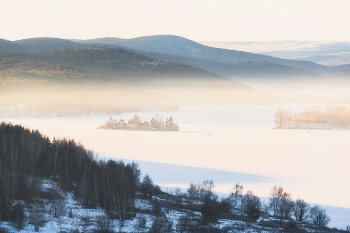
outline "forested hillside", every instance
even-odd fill
[[[70,80],[73,81],[81,81],[87,79],[91,76],[91,72],[80,68],[76,68],[71,66],[67,66],[58,64],[49,64],[41,62],[29,61],[22,60],[10,58],[2,58],[0,61],[0,75],[3,85],[6,81],[10,82],[12,80],[31,80],[34,82],[62,81]]]
[[[59,192],[60,189],[74,193],[74,195],[85,207],[94,208],[103,208],[116,218],[122,221],[126,219],[134,208],[134,204],[136,189],[139,183],[140,175],[140,171],[137,164],[125,164],[121,161],[117,162],[112,160],[107,161],[94,159],[94,154],[72,140],[60,139],[51,139],[44,137],[39,131],[32,131],[25,129],[21,126],[1,123],[0,128],[0,192],[1,220],[5,221],[12,220],[16,221],[17,213],[12,213],[18,209],[13,209],[15,204],[20,200],[29,205],[33,205],[41,198],[47,197],[53,201],[57,206],[53,208],[59,208],[58,200],[61,199]],[[48,179],[57,182],[55,189],[45,193],[41,189],[43,179]]]
[[[1,64],[4,72],[11,70],[21,73],[21,67],[10,61],[27,62],[26,69],[38,70],[37,75],[41,76],[39,73],[43,68],[43,72],[49,73],[51,67],[53,74],[57,66],[65,66],[61,69],[63,76],[65,67],[71,67],[76,69],[75,73],[90,73],[89,79],[104,79],[115,80],[137,78],[189,78],[187,79],[195,78],[208,79],[206,78],[223,79],[222,77],[203,70],[185,65],[157,60],[154,60],[146,56],[123,49],[115,48],[92,47],[90,48],[80,48],[61,50],[53,50],[30,52],[0,52],[1,62],[7,65]],[[41,67],[36,63],[43,63],[47,65],[46,67]],[[74,73],[69,79],[74,79]]]

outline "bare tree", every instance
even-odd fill
[[[296,221],[301,222],[305,221],[307,217],[307,214],[310,208],[308,204],[303,200],[302,199],[298,199],[294,202],[293,209],[293,214],[296,220]]]
[[[319,227],[326,227],[328,224],[330,220],[330,218],[326,213],[326,209],[324,209],[317,205],[315,205],[315,206],[311,208],[309,212],[311,214],[309,215],[310,221],[311,223]]]
[[[180,197],[182,195],[184,194],[182,193],[180,188],[178,187],[176,187],[174,191],[174,195]]]
[[[52,207],[53,215],[55,218],[59,218],[65,214],[65,206],[63,202],[63,198],[59,190],[58,184],[57,183],[51,191],[53,195],[53,200]]]
[[[270,200],[268,204],[270,209],[273,213],[273,216],[278,217],[280,217],[289,218],[292,212],[293,206],[293,202],[290,193],[284,192],[283,188],[281,187],[277,187],[276,185],[271,188],[270,195]]]
[[[198,185],[194,183],[190,183],[190,185],[188,189],[187,188],[187,193],[189,198],[194,199],[199,197],[199,189]]]
[[[276,185],[272,187],[270,192],[270,196],[269,207],[271,211],[272,209],[273,215],[274,216],[278,216],[280,200],[283,193],[283,188],[281,187],[277,187]]]
[[[255,221],[260,218],[261,212],[261,200],[252,193],[254,192],[248,191],[244,196],[242,200],[242,209],[246,215],[249,223],[251,221]]]
[[[138,173],[138,169],[136,164],[129,164],[125,165],[122,161],[118,162],[112,161],[107,161],[106,178],[106,193],[104,194],[106,198],[106,208],[109,212],[110,217],[117,218],[120,222],[120,227],[124,226],[125,221],[134,207],[134,202],[136,186],[139,181]]]
[[[238,183],[236,183],[236,184],[233,188],[230,194],[230,196],[229,198],[231,202],[232,208],[235,209],[238,207],[241,201],[243,196],[242,194],[243,190],[243,186]]]
[[[211,180],[207,180],[203,181],[203,183],[200,188],[200,197],[203,199],[207,199],[205,198],[212,197],[214,195],[213,190],[215,187],[214,182]]]
[[[46,222],[44,214],[44,209],[37,199],[35,199],[35,201],[30,212],[29,219],[29,223],[33,224],[34,225],[34,229],[37,233],[39,231],[40,227],[44,226],[45,222]]]
[[[200,184],[200,198],[203,202],[201,209],[202,218],[207,225],[210,226],[210,224],[217,221],[219,211],[220,211],[218,207],[219,205],[218,200],[217,202],[218,196],[212,191],[215,187],[214,182],[211,180],[205,180],[201,186]]]
[[[294,203],[291,197],[291,194],[289,193],[284,192],[281,197],[279,208],[279,216],[282,217],[286,218],[290,218],[294,204]]]
[[[287,110],[280,108],[275,112],[274,117],[274,121],[277,129],[278,128],[282,128],[286,125],[287,121],[291,118],[291,115]]]
[[[164,121],[164,116],[162,114],[158,114],[158,113],[154,116],[153,120],[154,119],[159,123],[163,123]]]

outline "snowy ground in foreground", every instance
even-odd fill
[[[222,193],[228,193],[234,184],[238,182],[244,185],[244,191],[251,190],[258,196],[268,196],[270,188],[275,184],[283,187],[286,191],[291,193],[293,198],[303,198],[308,202],[321,204],[327,206],[337,206],[350,208],[349,198],[350,194],[350,172],[348,168],[350,150],[348,146],[350,131],[330,130],[317,130],[310,132],[306,130],[273,130],[273,114],[279,106],[298,111],[308,106],[302,105],[270,106],[259,106],[181,107],[179,111],[162,113],[165,117],[172,116],[180,127],[180,132],[137,132],[96,129],[111,116],[102,117],[72,118],[56,118],[6,119],[16,124],[21,124],[40,131],[51,138],[68,137],[80,142],[86,147],[99,153],[100,157],[111,157],[128,161],[135,160],[139,162],[142,172],[150,174],[156,183],[164,187],[174,187],[187,188],[190,182],[199,182],[206,179],[211,179],[217,184],[216,191]],[[349,209],[335,208],[327,208],[332,219],[330,226],[344,227],[349,224],[349,220],[344,216],[350,216]],[[154,116],[155,112],[142,112],[138,114],[144,119],[149,119]],[[113,118],[129,119],[134,113],[126,113]]]
[[[232,180],[236,180],[238,183],[243,184],[245,192],[249,189],[253,191],[256,189],[264,189],[269,188],[276,184],[284,187],[283,184],[286,181],[277,177],[262,176],[258,175],[243,173],[233,172],[211,169],[195,167],[184,166],[169,164],[158,163],[143,161],[137,161],[144,173],[148,173],[156,184],[160,185],[163,190],[169,192],[174,192],[175,188],[180,188],[184,193],[188,187],[190,182],[199,182],[208,179],[212,179],[216,185],[216,190],[220,189],[219,196],[228,196],[229,191],[233,188]],[[321,205],[322,207],[327,209],[327,214],[331,217],[331,221],[328,227],[336,227],[344,230],[349,224],[350,208],[337,207],[326,205]],[[266,195],[261,197],[262,201],[266,203],[268,202],[267,192]],[[132,160],[123,159],[124,162],[132,162]],[[108,159],[109,157],[101,155],[101,158],[105,158]],[[314,203],[310,203],[310,205],[314,205]],[[296,198],[293,194],[291,191],[293,197]]]

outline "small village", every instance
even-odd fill
[[[298,113],[292,113],[286,110],[282,109],[277,110],[274,117],[276,128],[295,129],[330,129],[337,128],[346,129],[350,129],[350,110],[343,107],[335,107],[323,111],[315,110],[308,109]]]
[[[179,131],[179,126],[174,122],[173,121],[172,117],[170,117],[166,119],[166,120],[164,124],[163,120],[156,116],[151,119],[150,122],[141,120],[140,116],[136,115],[135,115],[127,122],[122,119],[121,118],[118,122],[117,120],[110,117],[110,119],[99,128],[104,129],[126,130],[139,131]]]

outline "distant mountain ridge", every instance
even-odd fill
[[[43,37],[41,38],[35,38],[19,40],[15,41],[14,43],[27,49],[27,51],[46,50],[57,50],[75,48],[81,48],[88,47],[88,46],[68,40],[64,39],[56,38]]]
[[[183,63],[197,67],[202,69],[205,65],[202,62],[198,63],[198,58],[203,61],[209,61],[221,64],[215,69],[207,69],[207,70],[218,73],[222,75],[237,76],[235,71],[237,66],[241,63],[250,62],[263,62],[269,66],[272,64],[275,66],[281,65],[280,69],[287,66],[296,70],[295,75],[304,75],[306,76],[318,74],[323,74],[330,71],[327,67],[307,61],[291,60],[277,58],[265,55],[251,53],[247,52],[217,48],[206,46],[179,36],[160,35],[158,36],[154,36],[140,37],[132,39],[107,38],[103,38],[79,41],[86,43],[94,43],[119,46],[132,49],[156,59],[162,58],[166,60],[177,62],[183,60]],[[268,66],[261,70],[262,73],[266,73]],[[228,70],[227,65],[236,64]],[[239,72],[250,74],[249,70],[245,70],[245,72]],[[227,66],[223,69],[218,68],[221,66]],[[191,60],[190,62],[189,58],[196,59],[197,61]],[[273,70],[269,73],[273,75],[274,71]]]
[[[57,38],[43,37],[39,37],[41,38],[33,38],[25,39],[14,41],[10,41],[2,39],[0,39],[0,51],[24,52],[32,51],[47,50],[57,50],[73,48],[85,48],[91,46],[84,44],[75,42],[70,40]]]
[[[200,43],[210,46],[220,48],[233,49],[252,52],[253,53],[258,53],[281,58],[299,60],[305,60],[328,66],[337,66],[346,64],[350,64],[350,41],[247,41],[243,42],[237,41],[204,41]]]
[[[213,61],[172,55],[148,52],[142,53],[155,59],[164,60],[185,64],[210,71],[224,76],[233,78],[238,77],[257,77],[261,78],[268,77],[288,77],[295,76],[314,77],[318,75],[312,72],[287,66],[282,64],[278,64],[270,62],[264,61],[251,61],[237,62],[232,64]]]
[[[113,79],[138,78],[142,77],[149,78],[171,77],[180,79],[187,78],[216,79],[227,79],[215,74],[207,71],[182,64],[178,64],[173,62],[155,60],[144,55],[120,48],[92,47],[85,46],[82,48],[77,48],[54,50],[27,51],[23,52],[4,51],[0,52],[0,67],[3,67],[2,74],[20,74],[21,77],[26,74],[32,77],[36,74],[40,77],[44,75],[51,77],[51,73],[58,75],[57,71],[57,67],[62,67],[62,76],[68,76],[63,71],[71,70],[72,77],[83,77],[91,79]],[[49,71],[52,67],[52,72]]]
[[[24,47],[20,45],[15,42],[10,41],[2,39],[0,39],[0,51],[24,51],[28,50]]]
[[[244,78],[257,77],[313,77],[335,73],[338,68],[333,68],[307,61],[282,59],[265,55],[233,50],[210,47],[179,36],[165,35],[158,35],[154,36],[147,36],[130,39],[112,38],[100,38],[88,40],[70,40],[55,38],[36,38],[14,41],[0,40],[0,51],[25,52],[31,52],[47,50],[60,50],[95,47],[116,48],[121,48],[132,51],[138,54],[142,54],[154,60],[159,60],[182,64],[194,67],[224,76],[233,78],[238,77]]]

